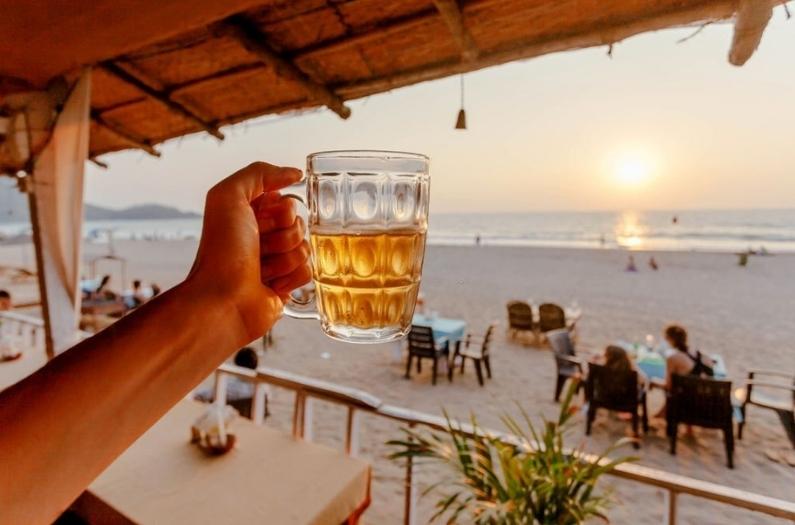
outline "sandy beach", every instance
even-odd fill
[[[795,332],[795,254],[752,258],[747,268],[739,268],[732,254],[676,252],[655,252],[661,270],[654,272],[647,267],[648,253],[635,252],[640,272],[625,273],[626,251],[536,248],[428,246],[422,285],[428,306],[442,316],[465,319],[469,330],[481,333],[490,321],[500,322],[492,355],[494,377],[481,389],[471,368],[464,376],[456,374],[452,385],[444,379],[432,387],[428,367],[410,380],[403,379],[404,361],[396,362],[391,346],[349,346],[326,338],[312,321],[282,320],[274,330],[275,346],[266,351],[262,364],[362,389],[378,396],[388,403],[436,414],[443,408],[458,418],[474,413],[485,426],[500,428],[499,414],[516,412],[516,402],[531,414],[555,415],[558,406],[551,400],[556,371],[550,351],[510,342],[506,336],[505,303],[512,299],[557,302],[566,306],[577,300],[584,313],[578,325],[581,344],[598,349],[618,339],[640,341],[649,333],[659,337],[666,323],[679,322],[689,329],[693,347],[724,356],[730,377],[738,387],[750,368],[795,370],[792,336]],[[670,456],[661,423],[644,438],[640,451],[625,450],[640,457],[641,464],[778,498],[794,500],[795,469],[767,459],[765,449],[787,450],[789,442],[774,415],[752,407],[745,437],[736,447],[734,471],[726,467],[722,439],[717,431],[697,430],[694,439],[681,438],[677,456]],[[385,441],[399,435],[397,424],[365,418],[362,425],[361,452],[374,463],[373,503],[366,515],[366,523],[401,523],[403,469],[385,458]],[[178,282],[188,271],[196,248],[196,241],[126,241],[117,243],[116,251],[128,260],[127,276],[168,287]],[[642,485],[608,479],[601,486],[615,490],[616,504],[609,514],[614,523],[660,523],[664,511],[662,492]],[[684,496],[680,500],[680,523],[775,523],[779,521]],[[627,424],[603,413],[597,420],[592,436],[586,439],[581,415],[568,438],[571,445],[584,444],[588,450],[597,450],[629,432]],[[344,420],[341,409],[316,404],[315,440],[339,447]],[[288,429],[292,395],[276,390],[272,397],[273,415],[265,424]],[[23,247],[0,247],[0,260],[11,265],[24,263]],[[429,517],[433,499],[423,499],[420,505],[420,522]],[[650,397],[650,412],[658,410],[664,398],[657,390]],[[104,245],[87,245],[85,260],[105,251]],[[433,472],[425,471],[418,478],[424,482],[433,479]]]

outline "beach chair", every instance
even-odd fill
[[[743,430],[747,419],[747,407],[751,405],[774,411],[778,416],[794,449],[795,447],[795,375],[783,372],[763,370],[753,370],[748,373],[748,378],[744,389],[738,391],[738,398],[741,403],[740,410],[742,416],[738,426],[738,440],[742,439]],[[768,394],[772,390],[781,391],[788,395],[777,397]]]
[[[632,431],[636,440],[633,446],[639,449],[639,422],[641,423],[644,433],[648,432],[648,415],[645,390],[639,384],[637,371],[631,370],[621,374],[602,365],[590,363],[586,386],[586,398],[588,402],[588,408],[586,416],[586,435],[590,435],[592,424],[599,408],[611,411],[630,413],[632,417]]]
[[[723,431],[728,467],[733,468],[734,437],[733,432],[733,411],[731,401],[731,382],[698,377],[691,375],[671,375],[671,384],[666,407],[667,431],[670,442],[670,454],[675,454],[676,450],[678,431],[678,425],[683,424],[715,429],[719,429]]]
[[[432,360],[432,384],[436,385],[438,366],[438,360],[444,357],[449,368],[449,341],[445,338],[435,339],[432,328],[430,327],[413,325],[408,335],[408,354],[405,378],[410,379],[412,361],[416,358],[416,367],[417,373],[421,373],[421,363],[422,359],[428,359]]]
[[[541,333],[545,334],[550,331],[565,328],[567,329],[565,312],[563,308],[556,304],[550,303],[544,303],[539,308],[539,319],[538,328]]]
[[[531,333],[535,338],[535,324],[533,318],[533,312],[531,307],[528,303],[521,301],[510,301],[507,305],[509,326],[508,327],[509,335],[515,339],[517,335]]]
[[[583,369],[583,361],[576,356],[576,350],[572,339],[569,330],[564,328],[551,331],[546,334],[549,343],[553,351],[557,372],[557,377],[554,394],[554,401],[558,402],[565,383],[568,379],[576,378],[584,379],[585,375]],[[578,385],[578,390],[584,387],[582,380]]]
[[[456,367],[456,359],[460,357],[460,373],[464,374],[466,360],[469,359],[473,361],[480,386],[484,386],[483,373],[482,367],[485,366],[487,376],[490,380],[492,376],[490,361],[490,357],[489,350],[495,327],[495,323],[491,323],[483,336],[479,336],[468,333],[462,345],[457,345],[448,368],[448,378],[452,381],[453,372]]]

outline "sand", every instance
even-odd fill
[[[505,335],[505,304],[509,299],[530,299],[567,305],[576,300],[584,312],[578,327],[582,343],[598,349],[617,339],[642,341],[646,334],[659,335],[666,323],[677,322],[687,327],[694,347],[724,355],[730,377],[738,387],[750,368],[768,368],[795,372],[795,352],[792,345],[795,321],[795,254],[752,258],[748,267],[740,269],[733,254],[655,252],[661,270],[654,272],[647,267],[648,253],[635,253],[641,271],[625,273],[626,251],[491,247],[428,247],[422,285],[429,306],[443,316],[465,319],[470,330],[480,333],[493,319],[500,322],[492,355],[494,378],[481,389],[472,370],[432,387],[428,367],[410,380],[403,379],[404,363],[395,361],[391,346],[349,346],[324,337],[315,322],[284,319],[274,328],[275,346],[266,351],[262,364],[366,390],[389,403],[440,415],[442,407],[458,418],[475,413],[484,425],[500,429],[499,415],[516,412],[516,402],[532,414],[554,415],[558,407],[552,400],[555,371],[550,351],[510,342]],[[752,407],[744,439],[736,447],[734,471],[726,467],[722,438],[717,431],[698,430],[694,439],[681,438],[677,456],[670,456],[662,426],[645,437],[640,451],[626,450],[644,465],[787,500],[795,500],[795,468],[775,463],[765,456],[766,449],[789,450],[788,440],[774,415]],[[366,417],[362,425],[361,452],[374,463],[373,503],[366,515],[366,523],[402,523],[402,468],[386,459],[385,441],[400,435],[396,424]],[[195,251],[196,241],[131,241],[117,243],[117,252],[128,259],[127,277],[159,282],[164,288],[175,284],[187,273]],[[613,523],[661,523],[664,507],[662,492],[642,485],[606,478],[601,487],[615,491],[616,502],[609,514]],[[682,496],[679,503],[680,523],[781,523],[761,515]],[[629,432],[626,423],[605,414],[599,416],[591,437],[585,439],[583,418],[579,415],[569,437],[570,445],[584,444],[588,450],[597,450]],[[342,410],[317,404],[314,430],[318,441],[338,447],[344,421]],[[276,390],[272,397],[273,415],[265,424],[283,428],[289,427],[292,395]],[[423,499],[419,511],[420,523],[427,519],[434,500]],[[0,249],[2,262],[19,256],[19,247]],[[663,395],[655,390],[649,399],[652,413],[662,404]],[[104,251],[104,246],[87,245],[86,259]],[[433,480],[434,472],[427,469],[419,475],[421,481]]]

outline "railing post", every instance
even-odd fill
[[[415,514],[416,492],[413,480],[413,459],[411,455],[408,455],[406,459],[405,488],[404,515],[404,525],[414,525],[415,521]],[[414,424],[410,423],[408,428],[414,428]],[[412,441],[412,439],[409,435],[408,441]]]
[[[303,438],[304,434],[304,411],[306,399],[304,392],[296,389],[295,393],[292,433],[294,438]]]
[[[312,442],[313,438],[313,426],[312,422],[313,416],[313,400],[311,397],[305,396],[304,401],[302,428],[303,433],[302,438],[306,441]]]
[[[227,390],[226,386],[227,382],[227,376],[220,370],[216,370],[215,377],[214,393],[214,397],[215,403],[222,406],[226,404],[226,396]]]
[[[252,420],[255,425],[261,425],[266,417],[267,407],[267,398],[269,395],[269,389],[264,383],[256,382],[255,387],[251,410],[252,414]]]
[[[670,489],[666,491],[666,506],[665,523],[668,525],[676,525],[677,519],[677,499],[678,493],[675,491]]]
[[[359,440],[359,414],[353,406],[349,405],[348,406],[346,425],[345,446],[345,451],[348,456],[358,456]]]

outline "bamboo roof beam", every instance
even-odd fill
[[[270,46],[265,37],[257,28],[243,17],[235,16],[212,26],[211,30],[218,36],[227,36],[234,39],[266,65],[273,68],[278,76],[297,82],[302,86],[313,100],[327,107],[342,118],[347,119],[351,113],[350,108],[344,104],[344,101],[325,85],[318,83],[313,80],[290,60],[282,56]]]
[[[155,157],[160,157],[161,153],[153,147],[153,145],[148,141],[136,136],[121,126],[105,119],[100,112],[96,110],[91,110],[91,119],[98,125],[105,129],[120,139],[134,147],[142,150]]]
[[[466,61],[471,61],[478,57],[479,51],[477,46],[471,34],[465,24],[463,14],[458,4],[457,0],[434,0],[434,3],[441,16],[461,51],[462,59]]]
[[[552,53],[612,44],[641,33],[672,27],[689,25],[696,21],[710,21],[723,20],[733,17],[736,6],[730,1],[721,1],[692,8],[667,11],[651,16],[645,16],[635,20],[618,22],[614,24],[601,24],[583,31],[565,35],[558,35],[539,41],[532,41],[497,51],[483,52],[473,61],[448,60],[380,77],[335,86],[335,91],[346,99],[352,99],[417,83],[436,79],[456,74],[464,73],[513,61],[528,59]],[[311,53],[318,53],[322,50],[316,49]]]
[[[773,14],[773,2],[769,0],[740,0],[739,6],[735,20],[732,44],[729,55],[729,60],[732,65],[741,66],[747,62],[759,46],[765,29]]]
[[[100,63],[104,70],[121,80],[133,86],[151,98],[159,102],[173,112],[182,116],[205,130],[206,132],[220,140],[224,140],[224,136],[215,125],[207,122],[180,103],[172,99],[168,93],[162,92],[153,88],[148,84],[111,61]]]

